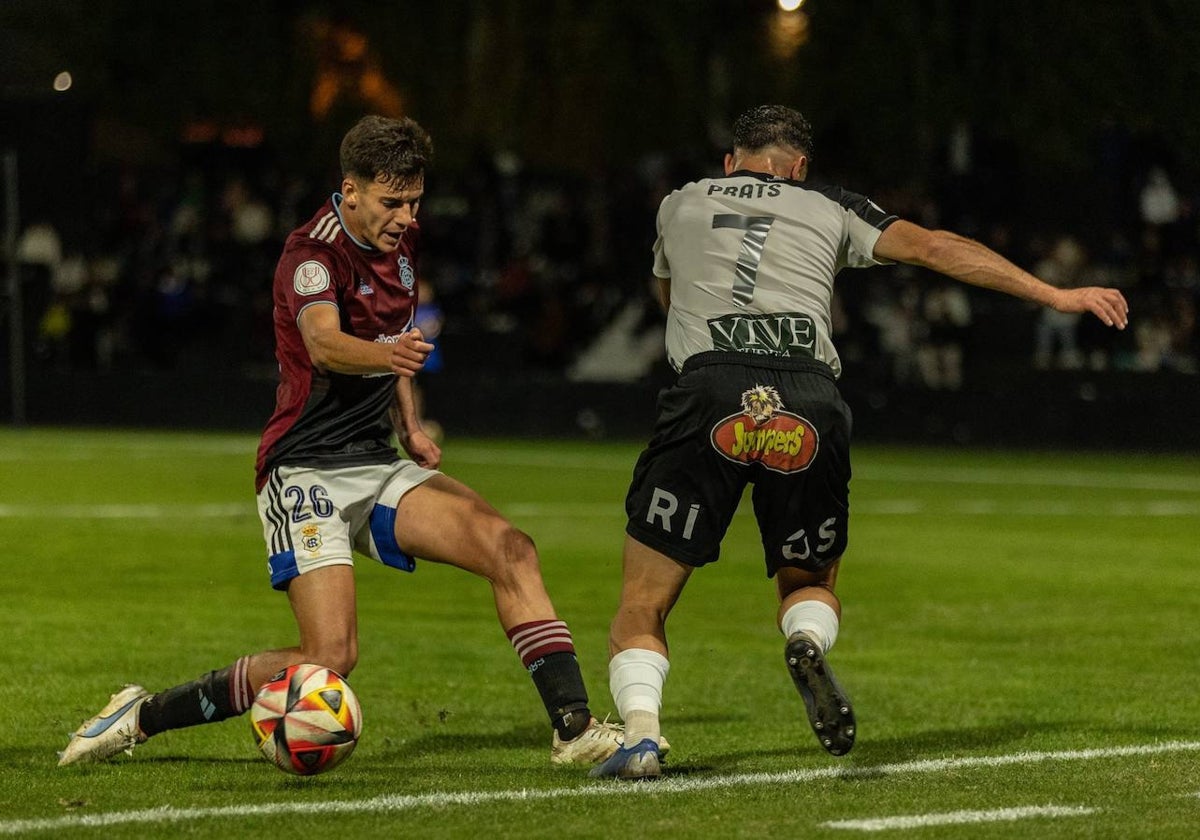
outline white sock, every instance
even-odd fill
[[[781,621],[781,628],[786,639],[798,632],[805,632],[820,646],[822,653],[826,653],[833,647],[838,635],[840,622],[834,609],[824,602],[815,600],[803,600],[790,607],[784,614]]]
[[[626,723],[625,745],[632,746],[647,738],[657,742],[660,734],[659,714],[661,707],[662,691],[669,668],[669,661],[659,653],[644,649],[631,648],[616,654],[609,662],[610,688],[618,713]]]

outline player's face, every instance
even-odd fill
[[[343,218],[354,237],[384,252],[391,252],[398,246],[401,236],[416,218],[424,187],[422,176],[401,184],[390,184],[377,180],[365,183],[348,177],[343,183]]]

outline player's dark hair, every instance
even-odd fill
[[[789,107],[777,105],[761,105],[745,112],[738,117],[733,128],[735,148],[747,151],[755,151],[772,146],[788,146],[804,153],[811,159],[813,151],[812,132],[811,126],[801,113]]]
[[[393,187],[406,184],[422,176],[433,155],[432,141],[427,132],[415,121],[408,117],[393,119],[375,115],[369,115],[359,120],[344,136],[340,149],[340,162],[344,176],[369,181],[380,180]]]

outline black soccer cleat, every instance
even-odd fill
[[[789,638],[785,650],[785,660],[792,679],[804,702],[811,727],[820,744],[835,757],[848,753],[854,744],[856,730],[854,713],[849,699],[836,680],[818,645],[804,633],[797,633]]]

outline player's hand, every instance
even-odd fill
[[[441,454],[440,446],[422,430],[417,430],[406,435],[399,435],[401,444],[413,462],[422,467],[429,469],[436,469],[440,466]]]
[[[1115,289],[1100,287],[1082,287],[1080,288],[1061,290],[1053,306],[1057,311],[1067,313],[1077,313],[1090,312],[1108,326],[1113,326],[1123,330],[1128,322],[1128,304],[1121,292]]]
[[[434,345],[425,341],[420,329],[414,328],[401,335],[398,341],[393,344],[390,364],[392,372],[400,376],[411,377],[422,368],[429,354],[434,349]]]

